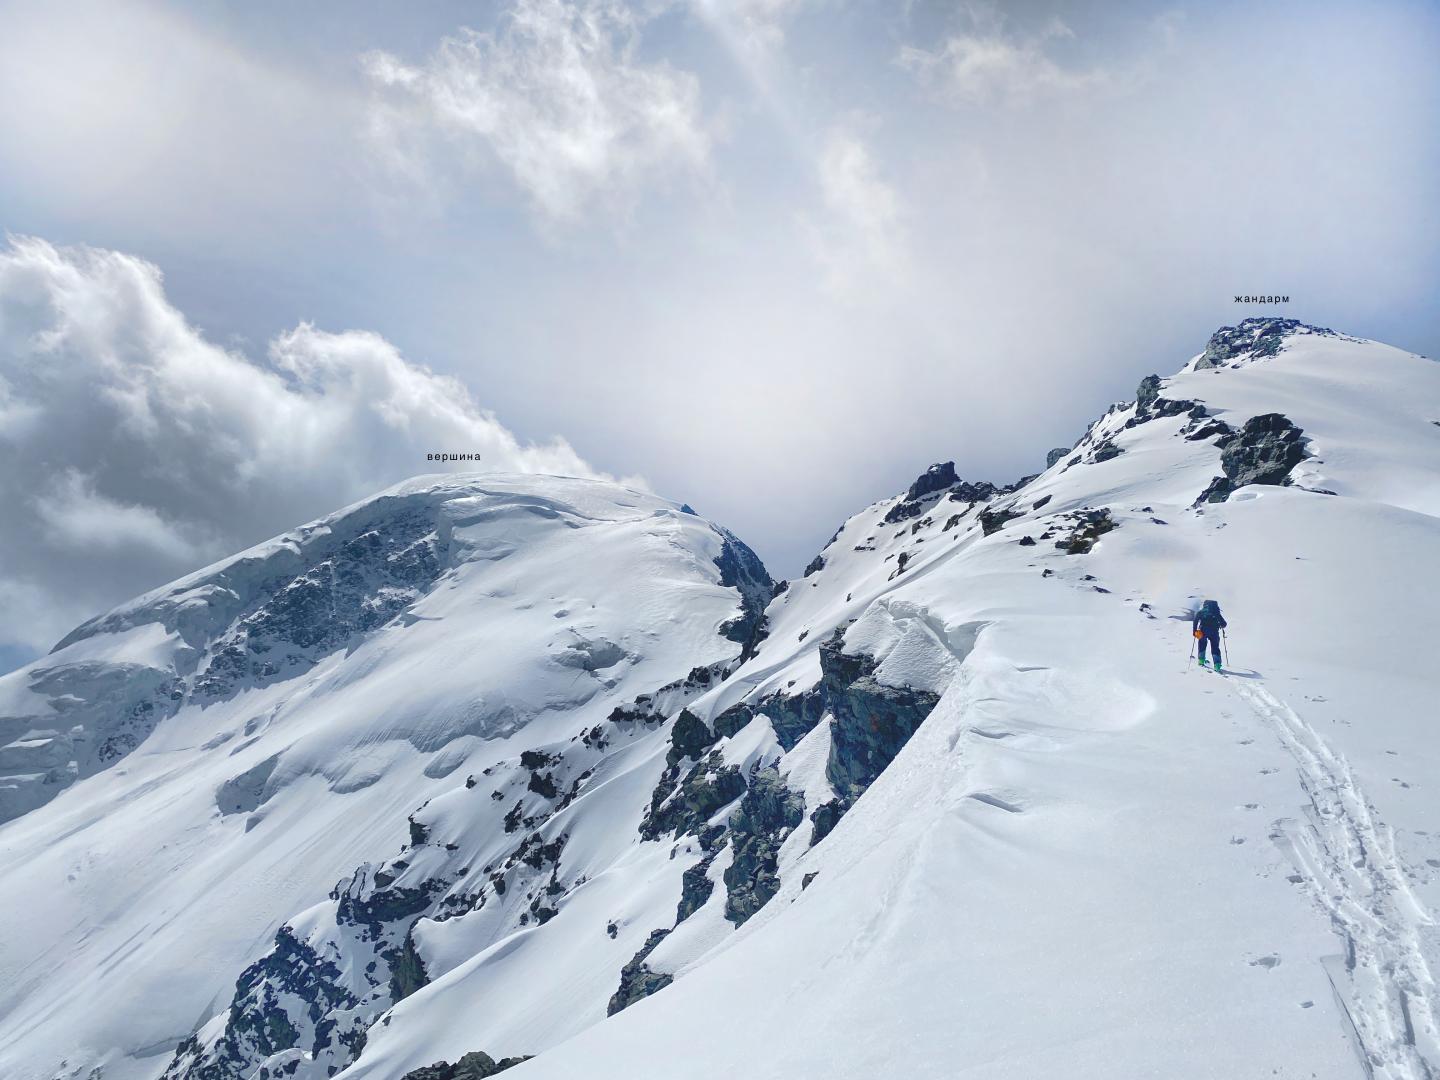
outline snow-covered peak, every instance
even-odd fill
[[[272,688],[276,700],[353,684],[360,656],[368,677],[387,669],[397,641],[425,645],[417,657],[405,649],[404,671],[425,685],[407,689],[382,734],[426,746],[466,733],[487,737],[512,731],[553,706],[550,670],[584,675],[576,693],[628,683],[639,667],[643,689],[656,657],[683,657],[684,667],[653,685],[685,673],[698,656],[708,663],[753,639],[770,583],[762,565],[735,537],[667,500],[617,485],[577,478],[486,474],[417,477],[131,601],[73,631],[48,655],[0,681],[0,821],[50,800],[74,779],[110,766],[146,739],[161,720],[184,709],[235,701]],[[635,602],[668,603],[670,583],[698,594],[688,633],[656,647],[654,628],[635,620]],[[511,678],[506,693],[453,706],[424,703],[465,698],[466,679],[510,663],[535,669],[533,679]]]

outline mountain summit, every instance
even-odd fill
[[[243,1080],[696,1077],[1358,1076],[1418,1080],[1440,1074],[1435,913],[1440,910],[1440,798],[1429,653],[1436,631],[1432,582],[1440,545],[1440,365],[1403,351],[1288,320],[1250,320],[1219,332],[1173,377],[1149,376],[1034,477],[996,484],[946,462],[846,521],[797,582],[775,585],[743,543],[677,504],[608,484],[534,476],[420,478],[88,622],[46,658],[0,680],[5,812],[0,913],[13,929],[0,963],[0,1072],[26,1080]],[[1229,618],[1225,675],[1192,666],[1189,611],[1213,597]]]

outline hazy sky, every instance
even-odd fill
[[[780,576],[794,575],[847,514],[904,486],[930,462],[955,458],[962,476],[1003,481],[1031,472],[1148,372],[1171,373],[1219,326],[1267,309],[1232,304],[1234,293],[1288,293],[1283,313],[1433,355],[1439,352],[1440,10],[1435,4],[849,3],[832,0],[517,0],[500,3],[0,3],[0,358],[0,671],[45,649],[80,619],[191,569],[428,468],[425,451],[477,450],[491,466],[634,477],[738,531]]]

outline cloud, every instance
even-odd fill
[[[1085,92],[1111,84],[1112,75],[1100,68],[1078,70],[1060,65],[1047,51],[1053,42],[1075,36],[1065,24],[1054,19],[1037,34],[1022,38],[1007,35],[992,19],[989,27],[975,33],[953,33],[931,49],[905,45],[899,52],[899,62],[936,95],[955,104],[1018,106],[1052,96]]]
[[[642,190],[677,176],[704,172],[711,142],[700,116],[698,79],[663,62],[645,63],[637,57],[643,17],[625,4],[603,0],[518,0],[494,32],[464,29],[444,38],[426,61],[412,66],[389,52],[373,51],[363,58],[364,71],[377,92],[370,117],[379,148],[391,164],[418,180],[445,172],[442,156],[457,156],[463,168],[499,164],[546,223],[574,221],[595,203],[626,213]]]
[[[324,234],[346,216],[345,207],[363,202],[363,163],[353,144],[364,117],[362,87],[327,78],[326,64],[288,64],[279,50],[245,49],[238,35],[221,32],[179,5],[85,0],[58,5],[38,0],[8,0],[0,6],[0,102],[17,103],[0,110],[0,198],[13,228],[29,194],[62,219],[67,234],[103,237],[119,221],[152,240],[163,235],[190,246],[199,232],[214,249],[297,243],[297,237]]]
[[[748,65],[764,65],[769,63],[784,44],[787,25],[806,0],[690,0],[690,7],[723,41],[737,59]]]
[[[77,468],[68,468],[56,478],[54,490],[36,493],[31,500],[35,515],[44,525],[45,538],[59,551],[81,556],[96,549],[118,551],[138,549],[184,565],[198,565],[226,554],[220,537],[199,523],[171,520],[150,506],[123,503],[95,491],[92,480]]]
[[[829,286],[843,290],[861,277],[877,276],[892,279],[904,269],[904,227],[901,198],[895,188],[884,178],[866,142],[847,125],[833,128],[821,146],[817,163],[817,175],[824,215],[809,215],[805,221],[818,258],[825,267]]]
[[[127,254],[86,247],[60,248],[39,239],[12,239],[0,252],[0,535],[0,596],[7,600],[0,644],[42,651],[81,620],[146,589],[415,474],[461,468],[597,475],[563,440],[524,445],[457,382],[409,361],[383,337],[363,331],[329,333],[304,323],[274,338],[264,362],[209,342],[166,298],[159,269]],[[439,465],[425,461],[427,452],[480,453],[481,464]]]

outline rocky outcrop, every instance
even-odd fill
[[[789,790],[775,768],[758,770],[751,778],[748,790],[730,821],[732,860],[722,876],[727,888],[725,917],[737,926],[743,924],[771,899],[779,889],[778,852],[785,839],[803,821],[804,801],[800,794]]]
[[[1188,414],[1192,419],[1206,415],[1205,407],[1190,399],[1167,398],[1160,393],[1164,382],[1159,376],[1152,374],[1141,381],[1137,389],[1135,410],[1133,415],[1125,421],[1124,427],[1128,429],[1162,418]],[[1097,450],[1093,460],[1104,460]],[[1107,440],[1099,445],[1101,449],[1110,444]],[[1120,452],[1117,447],[1112,457]]]
[[[510,1057],[497,1061],[484,1052],[475,1051],[466,1054],[453,1064],[442,1061],[406,1073],[400,1080],[484,1080],[528,1060],[529,1056]]]
[[[1072,448],[1068,447],[1057,447],[1049,451],[1046,456],[1046,469],[1050,468],[1070,454]]]
[[[652,971],[645,962],[650,954],[671,933],[670,929],[657,929],[651,933],[642,947],[622,969],[619,987],[607,1004],[607,1015],[613,1015],[637,1001],[662,989],[673,981],[673,974]]]
[[[824,712],[823,696],[814,689],[794,695],[773,693],[752,704],[741,702],[724,711],[714,719],[714,731],[718,736],[731,737],[749,724],[756,715],[766,716],[782,748],[789,751],[818,724]]]
[[[163,1080],[254,1080],[291,1075],[301,1055],[314,1076],[333,1075],[353,1062],[364,1046],[366,1031],[391,1005],[412,995],[431,980],[414,929],[421,918],[441,923],[493,904],[502,909],[500,932],[552,919],[574,882],[562,881],[560,862],[568,836],[545,823],[582,789],[606,749],[603,740],[577,736],[568,742],[524,749],[517,758],[481,771],[491,781],[482,788],[475,775],[433,801],[456,800],[469,804],[476,828],[487,829],[496,837],[523,830],[514,847],[492,864],[475,865],[463,850],[448,814],[421,807],[408,817],[409,841],[397,856],[378,865],[365,863],[332,890],[328,914],[307,913],[305,937],[283,926],[271,951],[244,971],[219,1031],[212,1024],[181,1044]],[[506,791],[520,796],[511,810],[502,810]]]
[[[821,645],[819,653],[825,699],[832,716],[831,746],[825,773],[838,797],[851,805],[894,758],[939,701],[938,695],[924,690],[886,686],[875,679],[876,661],[865,654],[851,655],[843,652],[843,627]]]
[[[419,508],[394,514],[380,527],[368,528],[356,535],[336,537],[338,542],[315,551],[315,560],[292,576],[276,580],[256,592],[258,603],[243,614],[210,646],[208,660],[194,681],[191,695],[202,701],[229,697],[249,685],[264,685],[295,676],[354,639],[387,623],[427,591],[444,569],[434,512]]]
[[[1105,439],[1096,446],[1091,457],[1092,462],[1099,463],[1107,461],[1117,457],[1123,453],[1123,449],[1115,444],[1112,439]]]
[[[1235,490],[1250,484],[1279,485],[1288,483],[1292,468],[1307,456],[1303,441],[1303,431],[1280,413],[1268,413],[1250,418],[1225,446],[1220,457],[1224,475],[1216,477],[1197,499],[1195,505],[1224,502]]]
[[[1055,542],[1056,548],[1067,554],[1087,554],[1092,550],[1100,538],[1118,527],[1107,508],[1080,510],[1064,516],[1061,520],[1070,524],[1070,531],[1066,536]]]
[[[652,797],[652,804],[640,827],[642,839],[653,840],[668,835],[701,834],[713,816],[744,793],[747,787],[737,766],[724,764],[722,755],[717,751],[692,768],[672,792],[663,778]]]
[[[722,540],[721,554],[714,560],[720,572],[720,585],[738,590],[741,602],[741,614],[720,627],[722,635],[742,646],[740,663],[752,656],[765,636],[765,610],[774,594],[775,584],[761,561],[750,548],[727,530],[716,528]]]
[[[674,765],[686,758],[698,758],[719,739],[717,734],[707,725],[688,709],[682,709],[672,730],[670,747],[667,753],[667,763]]]
[[[271,951],[244,971],[237,982],[225,1031],[219,1041],[204,1047],[194,1035],[180,1044],[162,1080],[248,1080],[257,1063],[275,1054],[298,1048],[315,1057],[325,1054],[337,1040],[345,1045],[346,1059],[364,1045],[364,1025],[339,1030],[328,1018],[334,1011],[351,1009],[360,1002],[346,987],[341,969],[297,938],[288,926],[281,926]]]
[[[714,890],[714,883],[708,872],[715,856],[713,852],[708,854],[699,862],[687,869],[682,876],[682,891],[681,898],[677,906],[676,925],[684,921],[701,908],[708,901]]]
[[[905,501],[912,502],[947,489],[960,481],[953,461],[933,464],[911,484],[906,493]]]
[[[838,823],[847,808],[846,801],[837,798],[828,801],[815,808],[810,817],[813,826],[810,841],[812,847],[826,837]]]
[[[978,516],[984,536],[989,536],[1003,528],[1008,521],[1023,516],[1009,507],[1004,507],[997,509],[986,509]]]
[[[953,501],[983,501],[993,496],[998,489],[988,482],[964,482],[956,475],[953,461],[933,465],[912,484],[903,498],[888,511],[883,520],[885,524],[893,524],[919,517],[943,495]]]
[[[1198,370],[1229,366],[1245,361],[1267,358],[1276,355],[1287,337],[1297,334],[1311,334],[1334,337],[1343,336],[1330,329],[1306,325],[1294,319],[1267,317],[1256,317],[1243,320],[1239,325],[1222,327],[1211,337],[1203,354],[1194,365]]]

